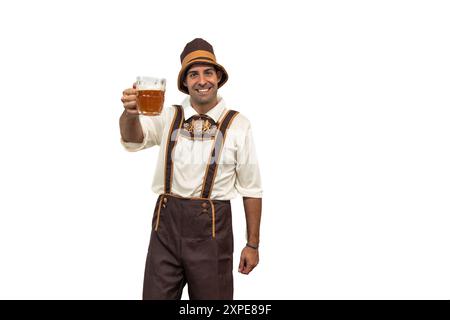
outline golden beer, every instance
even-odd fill
[[[162,110],[164,102],[164,90],[137,90],[137,109],[140,114],[152,116],[160,114]]]
[[[137,109],[140,114],[150,116],[160,115],[163,107],[164,103],[165,88],[166,80],[162,78],[144,77],[137,77],[136,81],[137,97]]]

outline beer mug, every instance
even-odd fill
[[[142,76],[138,76],[136,79],[137,99],[137,109],[140,114],[150,116],[160,115],[163,107],[164,101],[165,90],[166,80],[163,78],[158,78]]]

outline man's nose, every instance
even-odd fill
[[[204,86],[202,85],[206,85],[207,81],[206,82],[206,78],[205,76],[200,74],[199,79],[199,85]]]

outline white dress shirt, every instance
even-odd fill
[[[240,113],[234,119],[228,129],[222,151],[218,162],[217,171],[211,194],[211,199],[224,200],[229,200],[235,197],[237,193],[246,197],[262,198],[262,191],[260,173],[249,120]],[[194,140],[179,134],[173,153],[173,176],[171,192],[183,197],[201,197],[202,186],[205,172],[210,156],[213,140]],[[160,194],[164,193],[164,179],[165,157],[167,138],[175,112],[175,108],[172,106],[164,108],[160,116],[139,116],[144,135],[144,139],[142,143],[121,142],[127,151],[138,151],[158,144],[160,148],[152,188],[155,193]],[[224,100],[219,96],[219,103],[206,114],[217,122],[221,121],[227,110]],[[198,113],[190,105],[190,97],[186,97],[182,104],[185,120]]]

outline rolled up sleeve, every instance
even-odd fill
[[[140,143],[129,142],[125,142],[122,138],[120,139],[121,143],[125,149],[130,152],[134,152],[148,148],[156,145],[160,145],[163,131],[164,127],[164,122],[165,114],[162,114],[158,116],[149,116],[139,115],[139,118],[143,133],[144,137],[143,141]]]
[[[237,146],[236,180],[235,187],[239,194],[246,197],[262,198],[262,193],[263,193],[260,173],[258,161],[250,124],[249,123]]]

